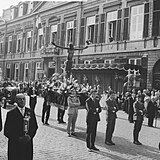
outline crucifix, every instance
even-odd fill
[[[65,47],[55,44],[53,40],[51,43],[56,47],[63,49],[66,49],[68,52],[67,61],[66,59],[65,69],[64,69],[66,73],[67,77],[65,78],[70,78],[72,67],[73,61],[72,60],[74,55],[74,51],[77,50],[81,51],[88,48],[88,46],[87,46],[80,48],[74,48],[73,44],[71,43],[70,42],[69,47]],[[89,44],[88,42],[87,44]]]

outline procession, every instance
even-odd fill
[[[35,109],[37,101],[37,97],[42,97],[44,100],[41,115],[41,123],[44,125],[49,126],[50,115],[50,111],[53,107],[57,107],[57,123],[59,124],[66,123],[66,134],[70,137],[72,136],[77,137],[76,128],[76,122],[78,115],[78,109],[84,109],[87,113],[85,121],[87,126],[86,131],[86,147],[89,152],[100,151],[95,145],[97,129],[98,122],[100,121],[100,113],[103,109],[106,113],[106,132],[105,136],[104,143],[109,146],[116,145],[112,140],[113,135],[116,124],[117,112],[122,110],[128,117],[128,123],[134,123],[133,134],[133,144],[138,145],[143,145],[139,140],[139,134],[141,130],[144,118],[145,116],[148,120],[148,127],[155,127],[159,117],[159,104],[160,92],[155,90],[150,91],[146,89],[142,91],[133,89],[131,92],[127,91],[127,92],[121,94],[117,93],[110,88],[103,92],[100,86],[89,86],[89,84],[78,84],[71,74],[69,79],[66,79],[64,75],[57,74],[53,74],[51,78],[47,80],[31,82],[29,84],[21,82],[4,82],[2,86],[1,93],[1,106],[5,109],[10,110],[7,115],[4,126],[4,135],[9,139],[8,150],[8,159],[24,159],[28,160],[33,158],[33,150],[23,148],[23,146],[31,145],[29,148],[33,148],[32,143],[30,144],[31,139],[36,135],[36,131],[38,128],[35,115]],[[23,117],[22,122],[16,121],[17,117],[10,122],[9,113],[18,110],[16,111],[20,112],[19,107],[25,108],[22,117]],[[26,95],[29,96],[29,105],[30,111],[25,106],[25,99]],[[17,141],[17,143],[13,143],[17,136],[16,134],[18,134],[22,140]],[[68,114],[67,122],[64,121],[64,114]],[[19,133],[14,129],[10,126],[18,127]],[[34,125],[30,120],[34,116]],[[16,124],[21,124],[22,126],[20,129]],[[16,94],[14,94],[14,90],[18,90]],[[3,126],[1,121],[1,131]],[[33,129],[35,131],[29,131]],[[19,154],[19,152],[22,148],[22,150]],[[6,94],[6,90],[8,91]]]
[[[24,1],[12,3],[7,1],[5,6],[0,7],[0,40],[0,160],[65,160],[83,160],[134,159],[138,160],[145,159],[149,160],[156,159],[158,160],[160,155],[160,141],[159,137],[160,121],[160,34],[160,0],[105,0],[63,1],[55,0],[57,1]]]

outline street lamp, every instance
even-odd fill
[[[51,43],[55,46],[62,49],[67,49],[68,53],[67,59],[66,62],[64,71],[66,72],[66,78],[70,78],[72,67],[72,65],[73,61],[72,61],[75,49],[76,50],[80,50],[78,51],[86,49],[89,47],[87,46],[80,48],[74,48],[73,44],[71,43],[70,42],[69,47],[65,47],[55,44],[53,40]],[[89,44],[88,42],[87,44]]]

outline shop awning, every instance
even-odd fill
[[[102,70],[100,69],[111,70],[109,69],[114,70],[119,70],[128,71],[130,68],[130,71],[139,70],[141,73],[142,68],[143,70],[142,66],[135,65],[129,64],[118,64],[120,63],[107,64],[101,63],[103,64],[74,64],[72,68],[74,70]]]

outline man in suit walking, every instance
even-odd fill
[[[33,160],[33,139],[35,135],[38,128],[38,127],[35,115],[31,109],[25,107],[26,100],[24,94],[21,93],[16,95],[16,100],[17,106],[13,109],[7,113],[7,115],[4,127],[4,134],[8,139],[8,160]]]
[[[101,108],[99,102],[99,101],[97,98],[96,100],[97,92],[96,90],[91,90],[90,92],[90,96],[86,101],[87,116],[86,120],[87,126],[87,134],[86,139],[87,147],[89,150],[90,151],[94,150],[99,151],[99,149],[95,147],[95,141],[97,129],[97,122],[101,120],[100,119],[99,113],[101,112]]]

